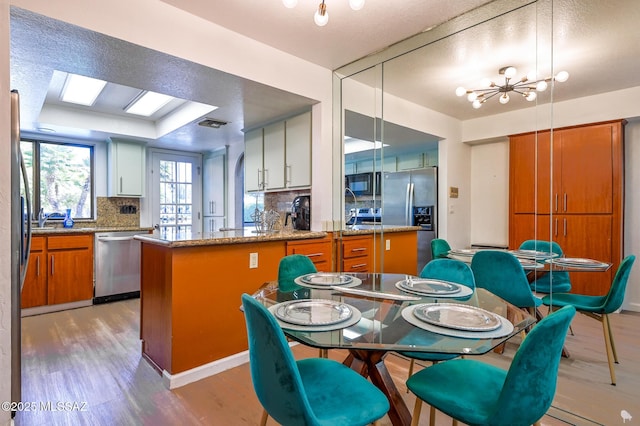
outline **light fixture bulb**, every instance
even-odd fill
[[[483,78],[480,82],[480,87],[485,88],[491,87],[492,83],[492,81],[488,78]]]
[[[473,92],[470,92],[467,96],[468,101],[471,102],[475,101],[476,100],[478,96],[477,93]]]
[[[350,7],[354,10],[357,10],[355,11],[362,9],[365,3],[365,0],[349,0]]]
[[[506,104],[508,103],[510,99],[507,93],[505,93],[499,97],[499,102],[502,104]]]
[[[537,74],[535,70],[532,70],[527,73],[526,77],[528,81],[535,82],[537,79]]]
[[[324,1],[323,2],[319,4],[317,11],[315,13],[314,18],[314,22],[319,26],[325,26],[328,22],[329,17]]]
[[[511,66],[506,68],[504,73],[505,77],[509,78],[513,78],[516,75],[517,71],[515,67],[514,67]]]
[[[555,76],[555,80],[559,82],[563,82],[567,81],[569,77],[569,73],[565,71],[561,71]]]
[[[297,4],[298,1],[296,0],[283,0],[283,3],[285,7],[290,8],[294,8]]]
[[[540,80],[536,85],[536,90],[541,92],[546,90],[548,86],[547,82],[544,80]]]
[[[464,96],[466,93],[466,89],[463,87],[461,86],[457,88],[455,92],[458,97]]]
[[[482,102],[480,100],[476,99],[477,100],[474,100],[472,104],[473,108],[477,109],[481,107],[482,106]]]
[[[530,91],[525,94],[525,99],[528,101],[534,101],[537,97],[537,95],[535,91]]]

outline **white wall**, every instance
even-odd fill
[[[640,118],[630,119],[625,129],[625,213],[624,256],[634,254],[640,258],[640,168],[640,162]],[[640,259],[637,259],[633,267],[629,280],[623,309],[640,312]]]

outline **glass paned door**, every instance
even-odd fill
[[[175,239],[189,238],[200,231],[200,215],[201,201],[200,178],[201,160],[197,157],[170,154],[157,152],[153,154],[153,187],[154,200],[153,204],[154,216],[154,222],[162,238]]]

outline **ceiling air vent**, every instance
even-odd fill
[[[228,124],[228,122],[209,118],[205,118],[205,119],[199,122],[198,125],[206,127],[213,128],[217,129],[224,125]]]

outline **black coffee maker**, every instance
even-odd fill
[[[291,217],[293,229],[298,230],[310,230],[311,217],[310,210],[310,196],[306,195],[307,196],[296,196],[292,203],[291,212],[286,212],[285,227],[288,223],[289,218]]]

